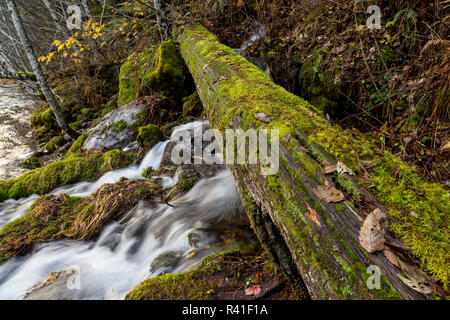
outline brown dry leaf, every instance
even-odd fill
[[[446,143],[441,146],[440,149],[441,152],[445,152],[450,151],[450,138]]]
[[[254,114],[254,117],[260,121],[265,123],[269,123],[270,122],[270,118],[267,114],[260,112],[262,113],[258,113]]]
[[[428,280],[428,276],[420,269],[417,266],[409,264],[399,259],[400,266],[405,275],[405,276],[399,273],[397,275],[402,281],[404,283],[411,288],[416,291],[426,295],[433,292],[430,282]]]
[[[306,217],[312,221],[318,226],[321,227],[321,224],[318,218],[318,215],[316,211],[310,207],[308,203],[306,203],[308,210],[309,211],[305,213]]]
[[[384,234],[385,234],[384,227],[385,221],[385,217],[379,208],[375,208],[366,218],[360,230],[359,239],[361,245],[367,252],[372,253],[376,251],[384,250],[385,239]]]
[[[331,185],[324,185],[318,186],[318,188],[313,190],[318,197],[328,203],[332,202],[334,203],[339,202],[345,200],[345,198],[342,192],[334,187],[334,186],[330,184]]]
[[[336,166],[325,166],[324,169],[325,174],[329,174],[335,172],[337,170]]]
[[[243,7],[244,5],[244,4],[243,0],[238,0],[237,4],[235,5],[238,7]]]
[[[341,174],[346,173],[350,175],[354,175],[353,171],[349,168],[343,163],[339,161],[338,162],[336,165],[336,169],[339,174]]]
[[[383,251],[384,254],[388,260],[389,261],[394,265],[399,268],[401,268],[400,267],[397,256],[390,250],[386,248]]]

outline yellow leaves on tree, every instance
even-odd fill
[[[78,56],[80,53],[86,50],[90,50],[90,48],[87,44],[83,45],[86,41],[82,41],[91,38],[95,40],[106,34],[101,31],[105,28],[105,24],[100,25],[98,22],[93,22],[91,18],[84,26],[84,30],[81,34],[77,32],[64,41],[56,40],[52,43],[51,48],[56,47],[56,51],[52,51],[46,56],[42,56],[38,58],[38,62],[42,62],[47,61],[47,65],[49,63],[54,55],[61,52],[63,58],[67,58],[70,54],[66,50],[73,49],[75,52],[71,54],[73,62],[77,63],[81,63],[81,60]]]

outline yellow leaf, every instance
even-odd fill
[[[192,257],[196,255],[196,252],[191,252],[190,255],[190,257]]]
[[[59,52],[64,48],[64,44],[62,44],[58,46],[58,52]]]
[[[77,54],[76,52],[72,54],[73,57],[77,57],[78,56],[78,52]]]
[[[64,52],[63,55],[63,57],[67,57],[68,53],[66,52]]]
[[[52,44],[52,46],[56,46],[60,45],[61,41],[59,40],[55,40]]]

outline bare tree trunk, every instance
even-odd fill
[[[164,10],[165,9],[164,0],[155,0],[153,1],[154,5],[154,8],[156,12],[157,18],[157,23],[159,27],[161,35],[162,40],[165,41],[169,39],[169,22],[165,13]]]
[[[16,31],[23,45],[30,63],[42,90],[55,115],[58,125],[70,136],[75,139],[80,135],[68,125],[64,118],[59,104],[56,100],[54,95],[48,84],[37,58],[33,47],[24,28],[21,18],[18,12],[15,0],[6,0]]]

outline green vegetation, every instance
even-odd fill
[[[154,197],[158,188],[153,182],[142,180],[135,181],[123,179],[116,183],[104,185],[90,197],[82,198],[69,196],[65,194],[55,195],[47,195],[40,197],[23,217],[15,220],[4,226],[0,232],[0,262],[13,256],[26,254],[35,247],[37,243],[52,241],[64,238],[69,238],[79,240],[85,240],[92,239],[97,236],[103,227],[112,220],[117,219],[136,205],[139,200]]]
[[[41,168],[38,168],[26,173],[15,179],[4,181],[0,181],[0,202],[12,198],[16,199],[37,193],[41,195],[46,193],[59,186],[98,178],[106,172],[130,165],[136,157],[132,154],[117,150],[112,150],[105,153],[72,154],[60,161],[53,162]]]
[[[138,131],[137,141],[139,146],[142,147],[147,150],[151,149],[151,148],[163,139],[163,135],[159,127],[153,124],[148,124],[150,125],[144,126],[139,128]]]
[[[170,96],[180,96],[184,89],[184,75],[182,67],[182,63],[172,39],[161,44],[157,49],[153,47],[149,48],[138,54],[133,53],[122,66],[120,72],[120,76],[118,106],[124,105],[134,100],[141,94],[148,95],[155,91]]]

